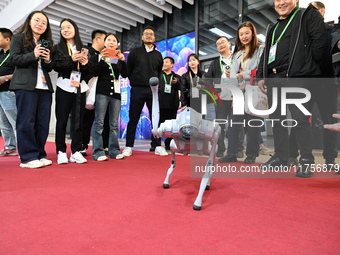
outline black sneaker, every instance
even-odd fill
[[[281,168],[285,168],[289,166],[287,161],[284,161],[282,160],[278,157],[274,155],[268,160],[268,161],[259,165],[260,170],[261,169],[265,169],[276,168],[280,167]]]
[[[311,165],[315,163],[307,159],[300,159],[300,165],[296,173],[296,177],[309,178],[313,176],[313,171],[312,173]]]
[[[256,157],[252,156],[247,156],[244,161],[245,164],[251,164],[255,163],[256,159]]]
[[[219,159],[219,161],[220,163],[224,163],[237,162],[237,159],[235,155],[226,155],[226,156]]]
[[[149,151],[151,152],[155,152],[155,147],[150,147]]]
[[[335,171],[339,170],[340,167],[339,164],[336,163],[334,158],[330,159],[325,159],[325,165],[327,165],[327,169],[330,170],[335,170]]]

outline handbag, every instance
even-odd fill
[[[267,95],[262,92],[255,82],[255,78],[257,69],[253,69],[255,70],[251,70],[250,81],[250,85],[246,85],[245,88],[245,113],[255,116],[263,118],[267,118],[270,116],[268,115],[261,115],[255,114],[249,109],[248,104],[252,103],[252,104],[256,110],[268,110],[268,100]]]
[[[88,83],[89,88],[86,92],[86,99],[85,108],[89,110],[93,110],[95,107],[95,105],[96,89],[98,78],[98,76],[95,76],[90,79]],[[98,55],[98,62],[100,61],[101,55]]]
[[[93,110],[94,109],[96,93],[96,89],[98,78],[97,76],[91,78],[88,83],[89,88],[86,92],[86,99],[85,108],[89,110]]]

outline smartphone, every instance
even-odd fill
[[[82,48],[81,50],[81,54],[85,56],[89,56],[88,55],[89,50],[85,48]]]
[[[118,58],[118,54],[121,52],[118,50],[117,50],[106,48],[106,52],[108,53],[107,57],[110,58]]]
[[[47,49],[51,48],[50,47],[50,41],[43,39],[41,41],[41,46]]]

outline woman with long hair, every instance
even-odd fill
[[[253,70],[257,69],[264,47],[259,43],[255,26],[250,22],[244,22],[238,27],[233,56],[233,63],[231,67],[230,79],[238,85],[240,89],[244,90],[246,85],[250,83],[251,74]],[[229,125],[228,142],[228,148],[227,155],[218,161],[222,163],[237,162],[237,156],[239,139],[240,123],[248,123],[248,119],[262,119],[245,113],[244,115],[231,115],[231,123],[237,123]],[[246,158],[243,163],[250,164],[254,163],[259,154],[260,143],[261,127],[250,126],[246,126],[247,134]]]
[[[77,24],[72,19],[63,19],[60,23],[60,42],[54,46],[53,65],[54,70],[58,72],[57,86],[56,91],[56,135],[55,139],[56,145],[56,151],[58,155],[58,164],[66,164],[69,162],[66,152],[67,147],[65,142],[66,134],[66,128],[70,113],[71,119],[70,131],[72,140],[71,145],[71,151],[70,162],[81,163],[86,163],[87,161],[80,152],[82,149],[82,122],[85,106],[85,93],[89,88],[87,84],[92,75],[92,71],[88,56],[88,50],[83,48]]]
[[[204,73],[201,69],[200,66],[200,62],[199,58],[197,54],[192,53],[188,57],[187,61],[188,71],[182,75],[182,79],[181,96],[182,106],[192,107],[197,108],[199,106],[200,98],[199,94],[200,96],[199,88],[201,88],[200,82]]]
[[[46,152],[44,148],[49,132],[49,127],[53,88],[48,72],[52,71],[51,52],[53,43],[51,30],[48,17],[41,11],[35,11],[30,13],[16,35],[14,35],[10,47],[13,65],[15,65],[15,69],[10,86],[10,89],[15,91],[17,108],[17,119],[16,123],[18,152],[19,152],[21,162],[20,167],[27,168],[37,168],[53,164],[51,160],[46,159]]]
[[[101,58],[98,63],[98,55],[92,55],[91,60],[95,63],[94,70],[94,76],[98,77],[96,89],[95,108],[95,117],[93,135],[92,133],[93,143],[92,156],[93,160],[102,161],[108,160],[103,147],[103,139],[102,135],[104,127],[104,121],[107,110],[109,113],[109,123],[110,129],[109,134],[108,149],[109,157],[115,159],[122,159],[125,157],[120,153],[120,149],[118,139],[118,121],[121,104],[120,85],[119,76],[127,77],[127,67],[124,56],[118,49],[118,45],[119,41],[116,35],[108,32],[104,40],[105,47],[101,52]],[[113,51],[117,58],[109,58],[109,51]]]

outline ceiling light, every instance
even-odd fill
[[[218,28],[214,27],[215,28],[210,28],[209,31],[219,36],[224,36],[228,38],[229,39],[233,38],[234,37],[229,34],[225,32]]]
[[[60,26],[58,25],[60,25],[60,21],[52,20],[54,19],[49,19],[49,23],[52,25]]]
[[[206,54],[207,56],[207,53],[200,50],[199,51],[199,55],[205,56]]]
[[[165,0],[156,0],[156,3],[160,5],[165,5]]]

